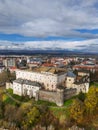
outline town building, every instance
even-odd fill
[[[16,62],[15,58],[7,58],[3,60],[3,65],[8,68],[9,67],[15,67],[16,66]]]
[[[90,65],[78,64],[80,65],[75,65],[73,66],[73,70],[87,70],[93,73],[96,71],[97,67],[96,65]]]
[[[5,66],[4,65],[0,65],[0,73],[1,73],[5,70]]]

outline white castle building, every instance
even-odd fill
[[[58,86],[63,83],[65,83],[66,75],[66,71],[61,69],[50,68],[44,67],[38,67],[40,68],[36,68],[38,69],[33,71],[29,70],[16,70],[16,80],[13,81],[13,87],[12,87],[14,95],[15,94],[17,94],[21,96],[24,95],[29,95],[31,97],[36,97],[36,93],[39,89],[43,88],[45,90],[52,91],[56,91]]]
[[[40,88],[41,90],[41,85],[39,83],[30,81],[29,80],[17,79],[13,82],[13,93],[21,96],[24,95],[24,96],[28,95],[30,97],[36,97],[36,93]]]
[[[51,90],[49,91],[54,90],[54,91],[56,90],[58,85],[64,82],[65,82],[66,76],[66,72],[61,70],[58,70],[54,68],[47,68],[44,67],[40,68],[40,70],[38,70],[34,72],[35,71],[20,70],[16,70],[16,79],[23,79],[32,81],[37,82],[43,85],[46,90]]]
[[[76,76],[73,72],[69,71],[67,74],[66,83],[67,88],[76,88],[77,89],[77,93],[78,95],[80,91],[81,93],[81,91],[85,93],[87,93],[89,89],[90,75],[89,73],[84,71],[83,73],[83,71],[79,71],[77,75]]]

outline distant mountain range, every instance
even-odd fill
[[[31,55],[35,54],[33,55],[39,54],[43,54],[43,55],[47,54],[56,55],[76,55],[74,54],[81,55],[98,55],[98,53],[94,52],[86,52],[75,50],[69,51],[71,50],[58,50],[60,49],[56,50],[52,50],[49,48],[45,49],[47,50],[36,50],[38,49],[34,50],[0,50],[0,55]]]

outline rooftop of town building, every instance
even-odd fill
[[[67,70],[64,68],[50,67],[35,67],[31,69],[26,69],[24,70],[32,72],[45,73],[54,74],[61,75],[59,74],[67,73]]]
[[[68,71],[64,68],[60,68],[54,67],[37,67],[31,70],[34,72],[45,72],[53,74],[57,74],[60,75],[58,74],[66,73]]]

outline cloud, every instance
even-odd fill
[[[94,34],[86,33],[83,34],[74,30],[79,29],[94,29],[98,28],[98,11],[97,7],[98,3],[97,0],[86,0],[88,1],[82,0],[35,0],[9,0],[0,0],[0,31],[1,33],[12,34],[18,34],[26,36],[44,37],[51,36],[60,36],[71,37],[90,38],[88,39],[94,38],[92,39],[98,38],[98,34]]]
[[[12,49],[13,50],[39,50],[37,49],[41,50],[45,50],[49,49],[54,50],[60,49],[58,50],[73,50],[85,52],[85,51],[88,52],[98,52],[98,39],[89,39],[91,40],[77,41],[34,41],[22,42],[18,42],[4,41],[0,41],[0,50],[5,50],[3,49],[10,50]]]

